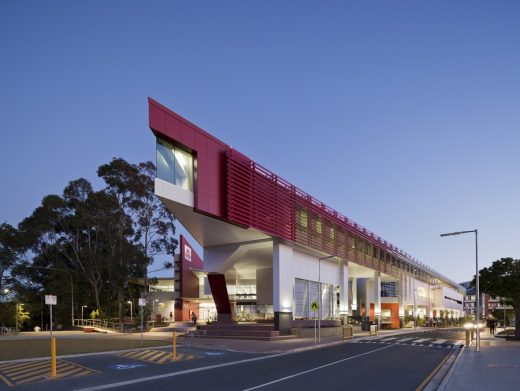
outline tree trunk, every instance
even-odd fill
[[[124,319],[123,318],[123,292],[121,288],[119,288],[118,291],[118,314],[119,322],[123,323]]]

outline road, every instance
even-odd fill
[[[358,338],[351,342],[315,349],[291,353],[268,355],[188,348],[179,348],[179,361],[172,362],[167,349],[156,349],[138,350],[126,353],[76,357],[67,359],[65,365],[73,365],[65,368],[63,373],[78,373],[83,376],[72,376],[57,380],[48,380],[27,384],[15,383],[17,390],[85,390],[108,389],[141,390],[145,389],[162,390],[170,389],[185,390],[285,390],[290,389],[313,390],[367,389],[404,390],[415,390],[451,351],[458,348],[464,336],[463,330],[444,330],[443,329],[392,336]],[[24,372],[23,365],[13,369],[11,380],[21,379],[18,374],[22,372],[22,382],[28,379]],[[10,389],[2,385],[0,389]]]

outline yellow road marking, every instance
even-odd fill
[[[50,362],[46,360],[46,361],[5,364],[0,365],[0,380],[10,386],[15,386],[21,384],[25,384],[51,380],[50,371]],[[58,360],[57,365],[57,378],[61,379],[85,375],[99,372],[77,364],[62,360]]]
[[[121,356],[147,362],[158,364],[163,364],[169,362],[173,362],[192,359],[200,358],[201,356],[181,354],[177,354],[175,361],[172,357],[172,353],[168,351],[148,350],[144,351],[135,351],[127,352],[119,354]]]

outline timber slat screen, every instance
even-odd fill
[[[235,150],[229,149],[226,156],[227,200],[227,216],[230,220],[245,226],[255,228],[268,234],[316,249],[329,254],[334,254],[343,259],[398,277],[404,272],[412,273],[418,278],[432,284],[438,284],[440,279],[458,289],[458,285],[427,266],[414,259],[408,254],[324,204]]]

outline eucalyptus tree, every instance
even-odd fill
[[[172,257],[177,245],[177,241],[174,237],[175,232],[174,217],[164,206],[154,194],[155,165],[150,161],[137,164],[132,164],[121,158],[114,158],[110,163],[100,166],[97,173],[106,183],[105,191],[116,198],[119,206],[132,221],[133,232],[132,241],[140,248],[144,258],[142,263],[137,266],[139,270],[134,277],[144,277],[144,297],[147,293],[148,281],[148,268],[156,256],[166,254]],[[172,268],[173,262],[164,262],[163,268]],[[125,259],[120,258],[120,264],[124,265]],[[123,303],[123,298],[120,294],[119,303]],[[117,230],[113,231],[120,235],[123,231]]]

